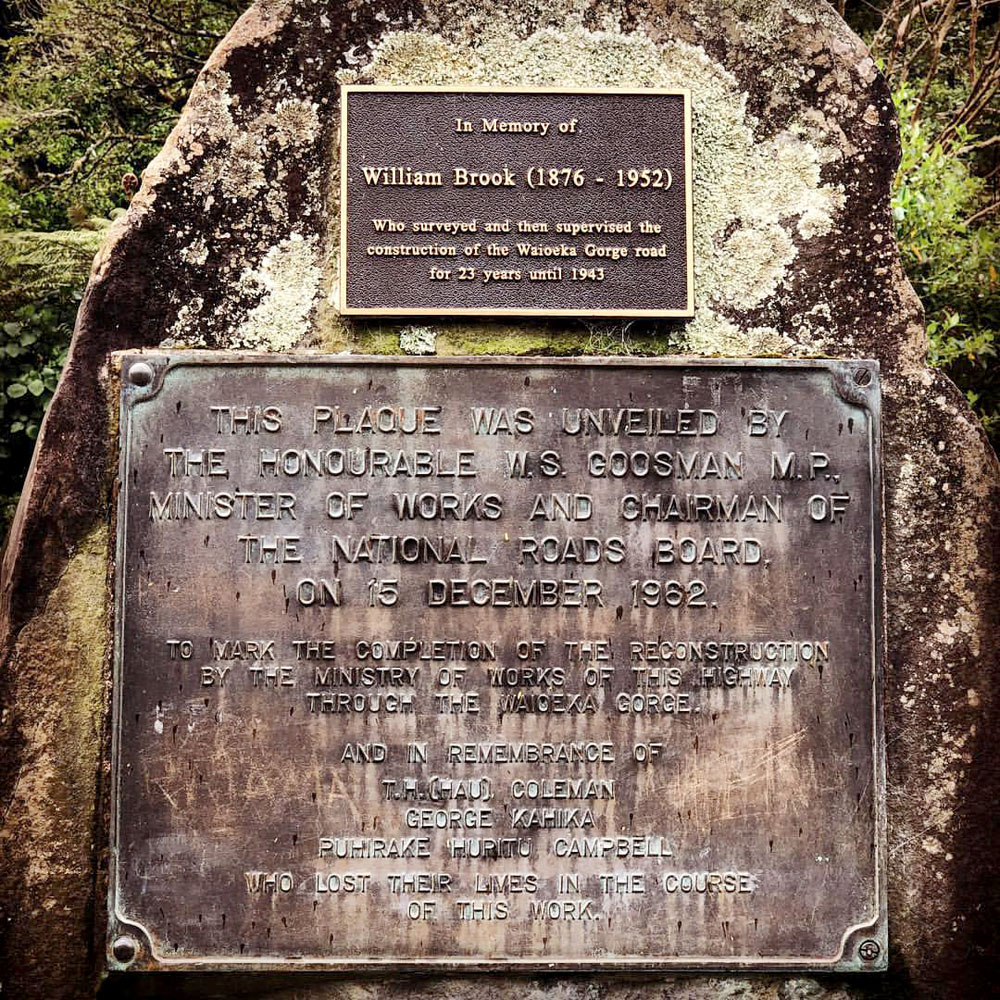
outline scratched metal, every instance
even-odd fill
[[[884,801],[879,702],[881,623],[878,369],[872,361],[439,360],[170,354],[122,356],[121,483],[118,517],[112,851],[107,962],[112,969],[258,968],[762,968],[872,970],[885,967]],[[458,495],[443,504],[468,518],[399,518],[393,494]],[[259,433],[232,433],[225,408],[261,407]],[[208,491],[212,513],[285,511],[283,518],[193,517]],[[323,475],[293,475],[301,450],[322,451]],[[379,473],[336,474],[343,449]],[[528,760],[468,762],[494,744]],[[491,606],[462,605],[461,580],[497,581],[465,589]],[[416,434],[390,431],[398,407],[408,428],[422,406]],[[554,588],[560,607],[518,606]],[[511,453],[529,453],[524,476],[510,476]],[[564,515],[530,517],[558,496]],[[404,560],[422,545],[424,562],[391,561],[393,543]],[[372,542],[370,536],[424,538],[432,542]],[[408,759],[408,745],[426,746],[426,761]],[[272,475],[272,450],[282,451],[283,472]],[[532,565],[532,552],[568,561]],[[389,857],[337,857],[345,849]],[[489,416],[476,434],[475,408]]]

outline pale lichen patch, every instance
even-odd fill
[[[319,133],[320,127],[318,105],[296,98],[287,98],[278,102],[270,116],[267,124],[273,131],[276,142],[282,148],[313,142]]]
[[[308,333],[308,319],[314,300],[319,292],[322,275],[316,238],[293,234],[277,245],[269,249],[257,267],[244,271],[239,282],[248,293],[263,291],[263,298],[249,313],[232,338],[231,347],[255,350],[288,351]]]
[[[779,291],[802,242],[830,233],[844,197],[841,188],[821,183],[820,166],[841,154],[835,149],[825,149],[809,122],[796,122],[775,135],[759,135],[762,125],[747,110],[747,98],[734,76],[699,47],[677,40],[658,43],[643,31],[626,31],[610,16],[602,30],[591,30],[574,17],[561,27],[546,26],[523,33],[489,26],[473,39],[419,31],[387,32],[366,67],[340,75],[343,82],[359,81],[383,84],[621,86],[689,89],[692,95],[695,217],[696,318],[676,346],[680,350],[717,354],[731,353],[795,353],[797,344],[767,327],[738,332],[724,317],[728,309],[762,306]]]
[[[199,266],[206,263],[209,255],[207,243],[204,237],[198,237],[191,243],[182,248],[180,252],[180,257],[185,263]]]
[[[686,349],[692,353],[707,356],[781,356],[791,352],[795,346],[791,340],[772,327],[760,326],[742,328],[722,317],[704,309],[689,325],[686,331]]]
[[[432,327],[411,325],[403,328],[399,335],[399,347],[405,354],[418,355],[430,355],[435,354],[437,333]]]
[[[264,187],[266,180],[264,169],[264,145],[258,130],[254,129],[237,135],[233,140],[225,160],[218,158],[216,178],[223,196],[234,200],[247,199],[255,195]]]

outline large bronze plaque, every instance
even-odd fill
[[[344,86],[341,97],[341,242],[339,308],[346,315],[500,315],[693,316],[693,281],[689,96],[686,91],[509,89]]]
[[[111,968],[302,967],[751,967],[878,970],[886,957],[880,683],[879,371],[873,361],[437,360],[176,354],[123,356],[109,951]]]

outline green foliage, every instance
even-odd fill
[[[20,486],[43,415],[54,391],[66,354],[80,292],[49,292],[44,298],[23,304],[11,311],[10,318],[0,324],[0,465],[4,470],[0,483],[0,494],[13,494]]]
[[[30,459],[32,447],[64,362],[82,290],[93,258],[111,220],[93,220],[90,230],[47,233],[0,233],[0,416],[0,496],[16,494]]]
[[[22,303],[37,296],[44,296],[52,290],[66,287],[81,288],[86,281],[94,257],[100,246],[111,219],[92,219],[92,229],[50,232],[0,232],[0,286],[6,291],[0,294],[0,312],[5,304],[10,308],[11,302]]]
[[[6,526],[12,521],[16,510],[19,494],[0,494],[0,538],[6,530]]]
[[[41,0],[38,17],[24,17],[3,47],[6,64],[0,77],[0,229],[65,229],[90,215],[104,216],[127,202],[121,179],[127,173],[138,174],[160,147],[177,116],[205,59],[242,9],[241,0],[147,0],[138,6],[114,0]]]
[[[997,271],[1000,259],[1000,5],[979,0],[840,0],[839,7],[850,25],[871,45],[872,53],[891,83],[900,120],[903,154],[892,197],[897,237],[905,269],[926,309],[931,364],[943,369],[965,392],[997,446],[1000,442],[1000,366],[997,362],[1000,298]]]
[[[945,369],[965,392],[993,435],[1000,433],[1000,388],[995,367],[1000,340],[1000,286],[997,269],[1000,260],[1000,227],[990,206],[988,183],[973,172],[977,139],[965,125],[957,124],[947,145],[919,113],[920,106],[915,88],[903,83],[896,88],[895,97],[904,149],[894,188],[892,201],[897,237],[906,272],[925,307],[931,364]]]

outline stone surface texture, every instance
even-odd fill
[[[457,997],[582,1000],[964,997],[988,993],[997,955],[1000,866],[997,849],[1000,502],[998,462],[958,390],[927,366],[921,309],[901,270],[889,213],[889,188],[899,149],[889,92],[864,47],[827,4],[816,0],[426,0],[261,0],[244,15],[209,60],[174,131],[96,260],[62,381],[49,411],[3,560],[0,590],[0,995],[33,1000],[109,995],[335,998]],[[738,975],[400,978],[174,976],[102,983],[110,619],[107,553],[113,497],[114,403],[109,403],[109,352],[123,348],[178,347],[456,354],[661,354],[874,357],[882,363],[885,415],[888,797],[891,970],[884,975],[837,979]],[[342,82],[688,86],[693,93],[697,314],[692,321],[627,323],[451,321],[424,325],[341,321],[332,307],[338,248],[338,87]]]

